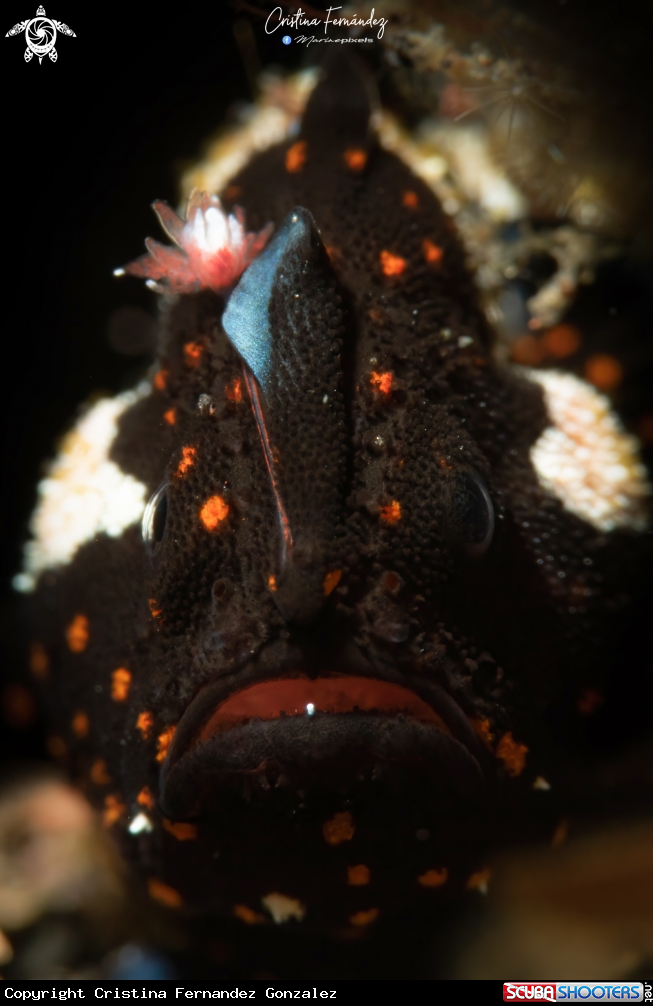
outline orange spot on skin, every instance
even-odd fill
[[[49,671],[49,658],[47,653],[42,644],[38,642],[33,642],[30,647],[29,662],[30,670],[34,677],[40,680],[44,680],[48,677]]]
[[[442,886],[448,879],[448,870],[444,867],[440,869],[430,869],[428,870],[417,878],[419,884],[428,888],[434,888]]]
[[[359,927],[364,927],[376,921],[380,914],[380,909],[376,908],[370,908],[372,909],[358,911],[349,917],[350,924]]]
[[[511,732],[506,732],[497,744],[496,755],[503,763],[509,775],[515,777],[520,775],[524,768],[528,751],[528,747],[514,740]]]
[[[71,722],[71,726],[74,733],[80,739],[85,737],[89,734],[90,725],[89,716],[82,710],[76,712]]]
[[[131,685],[132,677],[131,672],[125,668],[119,668],[112,673],[111,697],[115,701],[125,701],[128,697]]]
[[[378,309],[373,308],[368,311],[368,317],[376,324],[381,324],[384,320],[384,312]]]
[[[51,736],[47,738],[46,745],[48,752],[54,759],[62,759],[66,753],[67,749],[66,745],[62,738],[55,736]]]
[[[557,826],[553,835],[552,838],[551,844],[554,848],[562,846],[566,841],[568,836],[569,824],[568,819],[562,819]]]
[[[342,574],[342,570],[336,570],[326,574],[323,586],[325,596],[329,596],[338,584],[340,581]]]
[[[151,598],[148,601],[148,605],[151,613],[154,618],[160,617],[162,610],[158,607],[158,603],[155,599]]]
[[[105,828],[109,828],[119,821],[125,812],[126,808],[119,794],[107,795],[105,799],[105,805],[103,813],[103,823]]]
[[[352,886],[364,886],[370,883],[371,874],[369,868],[362,864],[348,867],[348,884]]]
[[[164,829],[175,837],[179,841],[195,840],[197,837],[197,826],[191,823],[181,822],[173,822],[164,818],[163,823]]]
[[[386,250],[380,252],[380,261],[383,274],[388,277],[397,276],[401,275],[404,271],[406,267],[406,260],[400,256],[393,254]]]
[[[253,925],[265,923],[267,920],[263,915],[242,904],[238,904],[233,906],[233,913],[236,918],[249,925]]]
[[[93,764],[90,771],[90,776],[91,780],[95,785],[102,786],[110,785],[111,779],[107,772],[106,764],[104,760],[98,758]]]
[[[182,477],[195,462],[196,448],[189,446],[184,446],[182,449],[182,457],[175,473],[177,477]]]
[[[148,891],[150,898],[169,908],[177,908],[181,906],[183,902],[181,895],[176,890],[157,878],[148,878]]]
[[[168,376],[168,370],[162,369],[156,373],[154,377],[153,382],[155,389],[162,391],[166,389]]]
[[[307,145],[306,141],[298,141],[290,147],[286,153],[285,162],[286,170],[290,173],[295,173],[300,172],[306,160],[307,152]]]
[[[577,701],[577,709],[580,714],[586,716],[594,714],[604,701],[604,696],[593,688],[586,688]]]
[[[155,805],[155,800],[148,786],[144,786],[139,793],[137,797],[137,804],[147,809],[153,809]]]
[[[341,813],[336,813],[333,818],[324,823],[322,830],[326,842],[331,845],[338,845],[345,841],[349,841],[353,837],[355,830],[350,812],[346,811]]]
[[[184,358],[186,365],[192,368],[198,367],[205,347],[200,343],[191,341],[183,345]]]
[[[534,336],[530,335],[524,335],[515,340],[512,346],[511,353],[512,359],[516,362],[525,365],[531,366],[539,364],[545,355],[545,351],[541,341]]]
[[[36,719],[36,708],[34,700],[27,688],[16,682],[5,685],[2,695],[3,716],[7,723],[14,728],[20,729],[29,726]]]
[[[276,578],[273,574],[268,577],[268,587],[270,591],[275,592],[277,588],[276,585]]]
[[[66,639],[68,647],[72,652],[79,653],[85,651],[89,637],[89,622],[87,617],[81,614],[77,614],[73,619],[66,631]]]
[[[478,737],[480,738],[489,750],[492,750],[492,745],[494,740],[494,736],[491,732],[490,727],[490,721],[487,719],[470,719],[470,723]]]
[[[149,738],[154,721],[153,714],[148,711],[143,711],[137,716],[136,726],[145,740]]]
[[[419,200],[417,195],[414,191],[410,190],[406,190],[402,196],[402,202],[405,207],[413,209],[419,205]]]
[[[429,263],[435,265],[440,263],[444,254],[443,249],[438,246],[427,237],[422,243],[422,248],[425,260]]]
[[[381,584],[386,591],[396,597],[404,583],[402,579],[396,572],[390,571],[386,571],[381,578]]]
[[[491,871],[488,867],[471,874],[467,880],[465,886],[467,890],[477,890],[483,893],[487,893],[488,882],[491,876]]]
[[[228,400],[237,403],[241,403],[243,398],[242,389],[242,382],[241,378],[235,378],[231,383],[225,387],[225,394]]]
[[[207,530],[212,531],[216,529],[226,518],[229,512],[229,507],[220,495],[216,495],[209,498],[202,507],[199,513],[200,520]]]
[[[174,407],[167,410],[164,414],[164,419],[168,424],[172,426],[176,424],[176,410]]]
[[[370,377],[370,384],[382,393],[387,395],[391,392],[393,385],[393,376],[392,372],[388,372],[378,373],[373,370]]]
[[[363,150],[359,148],[349,148],[344,153],[344,160],[349,168],[354,171],[360,171],[364,169],[367,159],[367,153]]]
[[[163,761],[167,753],[176,729],[175,725],[171,725],[164,730],[159,736],[157,740],[157,750],[156,759],[159,763]]]
[[[581,336],[579,331],[575,326],[567,324],[560,324],[548,330],[542,337],[542,342],[547,352],[552,355],[559,358],[563,358],[573,354],[579,349],[581,342]]]
[[[394,525],[400,520],[402,515],[400,502],[394,500],[388,505],[380,508],[380,518],[385,524]]]
[[[585,366],[585,377],[599,389],[607,391],[617,387],[623,379],[623,368],[620,362],[614,357],[607,354],[597,354],[587,360]]]

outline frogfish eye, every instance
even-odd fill
[[[453,476],[451,488],[450,519],[454,539],[469,556],[480,556],[487,550],[492,539],[495,521],[493,505],[485,484],[476,472],[461,469]]]
[[[150,499],[144,511],[142,523],[142,536],[150,555],[155,553],[163,538],[167,521],[168,505],[167,483],[163,482],[158,488]]]

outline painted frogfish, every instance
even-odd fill
[[[147,254],[120,271],[145,278],[162,295],[158,357],[149,379],[132,391],[94,403],[76,424],[42,485],[21,581],[33,614],[32,664],[53,723],[50,746],[97,807],[152,897],[170,907],[238,917],[244,923],[284,922],[342,930],[371,926],[379,916],[437,912],[442,903],[486,888],[488,856],[504,842],[550,839],[560,821],[565,755],[580,709],[599,702],[620,610],[627,601],[622,559],[642,528],[643,491],[614,488],[639,472],[635,449],[598,393],[570,374],[509,369],[493,358],[492,337],[455,228],[431,190],[394,154],[380,148],[369,124],[374,98],[359,64],[342,54],[329,62],[306,107],[298,135],[251,158],[221,195],[193,192],[184,219],[162,202],[153,206],[171,243],[147,240]]]

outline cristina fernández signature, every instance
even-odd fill
[[[343,9],[339,7],[329,7],[325,13],[325,18],[307,17],[300,7],[296,13],[288,16],[283,15],[281,5],[271,11],[266,20],[265,27],[266,33],[271,34],[280,27],[291,28],[310,27],[324,25],[324,32],[326,36],[329,24],[341,27],[373,27],[378,26],[377,38],[382,39],[387,20],[383,17],[374,18],[375,11],[373,7],[367,19],[356,16],[347,17],[343,16],[332,17],[332,12]],[[323,41],[314,36],[308,37],[302,36],[296,41]]]

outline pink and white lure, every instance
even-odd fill
[[[220,292],[230,288],[267,243],[273,228],[271,223],[257,233],[245,231],[244,211],[238,206],[232,214],[225,213],[217,196],[193,190],[188,200],[186,220],[182,219],[166,202],[157,200],[152,205],[162,227],[177,247],[166,246],[151,238],[146,239],[147,254],[114,271],[115,276],[130,275],[145,278],[149,287],[160,293],[191,293],[206,289]]]

